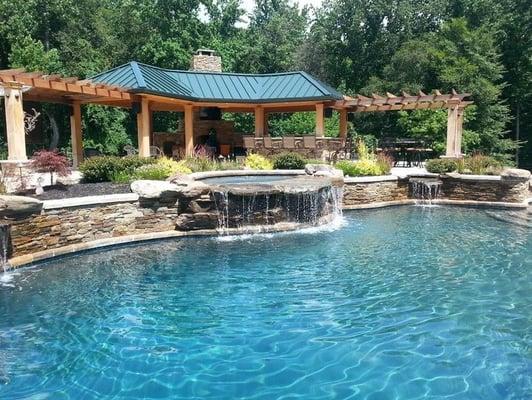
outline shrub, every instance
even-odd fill
[[[114,156],[100,156],[90,158],[85,161],[79,166],[79,170],[83,173],[83,180],[86,182],[104,182],[111,181],[113,177],[117,177],[118,175],[131,174],[135,171],[135,169],[141,166],[154,163],[154,160],[150,158],[143,158],[136,156],[130,156],[121,158]]]
[[[364,160],[353,161],[343,160],[336,163],[335,167],[343,171],[344,175],[353,177],[358,176],[375,176],[387,174],[390,171],[378,164],[377,160],[363,159]]]
[[[168,177],[176,173],[182,173],[187,174],[193,172],[186,164],[184,160],[179,161],[179,162],[167,157],[162,157],[157,160],[156,164],[162,168],[166,169]]]
[[[35,171],[39,172],[50,173],[51,183],[53,186],[54,182],[54,173],[60,176],[67,176],[69,173],[69,162],[67,158],[63,155],[60,154],[56,151],[42,150],[34,153],[32,160],[32,167]]]
[[[426,162],[425,167],[429,173],[433,173],[442,174],[452,172],[458,170],[458,165],[456,160],[450,159],[431,159]]]
[[[385,175],[389,174],[393,165],[393,160],[390,156],[386,154],[381,153],[377,155],[375,160],[381,172],[381,174]]]
[[[189,156],[183,160],[183,165],[188,168],[193,172],[201,172],[217,170],[218,169],[217,165],[218,163],[211,158],[206,156]]]
[[[157,164],[148,164],[150,165],[145,165],[138,167],[132,175],[132,177],[135,181],[136,179],[143,180],[165,180],[169,175],[168,170],[165,166]]]
[[[475,154],[465,158],[457,163],[458,168],[458,172],[465,174],[486,175],[496,175],[500,173],[503,166],[501,162],[492,157],[479,154]]]
[[[297,169],[303,169],[307,162],[304,157],[297,153],[293,153],[287,152],[289,153],[283,153],[276,156],[274,160],[273,167],[275,169],[286,169],[290,170]]]
[[[125,183],[129,183],[134,180],[133,174],[130,173],[126,171],[115,171],[110,177],[110,181],[114,183],[125,184]]]
[[[249,154],[246,158],[244,163],[246,167],[251,169],[258,170],[269,170],[273,169],[273,165],[271,161],[268,159],[258,154]]]

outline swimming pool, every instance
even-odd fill
[[[398,207],[347,213],[343,224],[335,229],[317,228],[295,233],[219,238],[192,238],[131,246],[63,258],[4,277],[0,292],[0,398],[138,399],[142,398],[245,399],[526,399],[532,396],[531,312],[532,300],[532,231],[497,220],[478,209]]]

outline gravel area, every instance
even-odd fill
[[[92,196],[99,195],[118,194],[131,192],[129,184],[117,184],[109,182],[103,182],[101,183],[90,183],[80,184],[62,185],[58,184],[53,186],[48,186],[44,187],[44,193],[38,196],[36,195],[34,190],[18,194],[43,200],[64,199],[68,198]]]

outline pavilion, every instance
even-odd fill
[[[8,155],[8,160],[21,161],[27,160],[25,140],[23,100],[30,102],[47,102],[71,105],[71,134],[73,161],[75,167],[83,160],[82,121],[81,106],[85,104],[97,104],[131,109],[137,116],[138,152],[140,156],[148,157],[154,140],[152,125],[152,112],[171,111],[184,113],[183,141],[182,145],[186,154],[192,154],[199,138],[205,135],[205,128],[217,126],[220,134],[231,135],[221,121],[220,115],[224,112],[245,112],[254,114],[254,130],[252,138],[262,140],[268,137],[268,114],[307,111],[315,112],[315,137],[325,142],[325,120],[333,111],[338,112],[340,121],[337,141],[346,141],[349,113],[426,109],[448,109],[447,144],[446,157],[462,157],[461,146],[463,109],[472,102],[464,100],[470,94],[442,94],[436,90],[432,95],[419,92],[416,96],[404,92],[399,97],[388,93],[384,96],[377,95],[349,97],[302,71],[273,74],[245,74],[221,72],[221,59],[211,50],[200,49],[194,56],[189,71],[163,69],[134,61],[101,73],[89,79],[68,78],[20,69],[0,70],[0,94],[4,95],[5,103]]]

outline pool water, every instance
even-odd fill
[[[297,233],[221,238],[194,238],[135,245],[60,259],[3,277],[0,293],[0,398],[5,399],[346,399],[531,399],[532,395],[532,230],[493,219],[484,211],[470,209],[401,207],[346,213],[344,223],[336,229],[312,229]]]
[[[240,176],[227,176],[206,178],[200,181],[208,184],[244,184],[267,183],[275,183],[275,182],[293,178],[298,175],[244,175]]]

